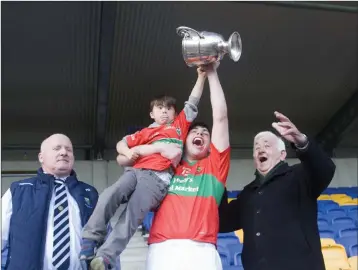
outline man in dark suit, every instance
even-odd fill
[[[223,198],[219,209],[220,215],[220,232],[230,232],[243,228],[244,234],[244,244],[242,258],[243,265],[245,270],[301,270],[305,269],[314,270],[325,270],[317,222],[317,198],[330,183],[335,173],[335,166],[330,157],[325,154],[313,140],[309,139],[297,129],[295,125],[283,114],[275,112],[275,116],[280,120],[272,125],[282,137],[292,144],[301,162],[290,167],[285,161],[286,155],[285,144],[281,139],[271,132],[261,132],[255,136],[253,154],[256,171],[256,179],[245,187],[235,200],[228,203],[227,198]]]

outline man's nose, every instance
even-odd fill
[[[67,150],[65,148],[61,148],[60,153],[62,155],[67,155]]]

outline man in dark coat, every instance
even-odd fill
[[[317,222],[317,198],[330,183],[335,173],[335,166],[330,157],[325,154],[313,140],[309,139],[297,129],[295,125],[285,116],[275,111],[275,115],[279,121],[272,125],[282,137],[292,144],[301,162],[290,167],[285,161],[286,155],[285,145],[281,139],[271,132],[261,132],[255,136],[253,154],[256,171],[256,179],[245,187],[235,200],[228,203],[227,198],[223,198],[219,209],[220,215],[220,232],[230,232],[243,228],[244,234],[244,243],[242,257],[244,270],[325,270]]]

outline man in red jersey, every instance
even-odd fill
[[[218,63],[207,67],[206,71],[210,87],[210,93],[213,115],[213,124],[211,136],[208,127],[202,123],[193,124],[190,129],[185,144],[184,158],[177,168],[169,188],[168,194],[155,214],[150,232],[148,258],[147,256],[146,270],[222,270],[220,257],[216,249],[217,236],[219,227],[218,222],[218,208],[224,191],[230,163],[230,149],[227,110],[225,98],[216,70]]]
[[[103,191],[99,198],[98,204],[88,222],[84,227],[82,235],[83,240],[79,259],[85,261],[91,260],[90,266],[92,270],[102,270],[113,269],[117,257],[124,249],[147,213],[153,208],[157,208],[162,200],[166,195],[170,181],[173,175],[173,161],[161,153],[147,153],[145,147],[151,144],[169,144],[176,156],[181,154],[181,149],[173,146],[178,144],[182,146],[187,136],[190,125],[197,115],[197,106],[201,97],[207,73],[198,68],[198,79],[182,111],[176,116],[175,98],[165,96],[155,98],[150,105],[150,117],[155,121],[151,126],[126,137],[117,144],[117,150],[120,155],[117,159],[118,163],[133,161],[133,167],[128,167],[118,181]],[[131,203],[127,204],[125,217],[117,222],[108,238],[103,242],[106,235],[107,224],[122,202],[128,202],[130,196]]]

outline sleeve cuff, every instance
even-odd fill
[[[300,151],[304,151],[308,148],[309,142],[309,141],[306,135],[304,134],[303,134],[306,139],[306,143],[304,145],[300,145],[294,144],[295,148]]]

